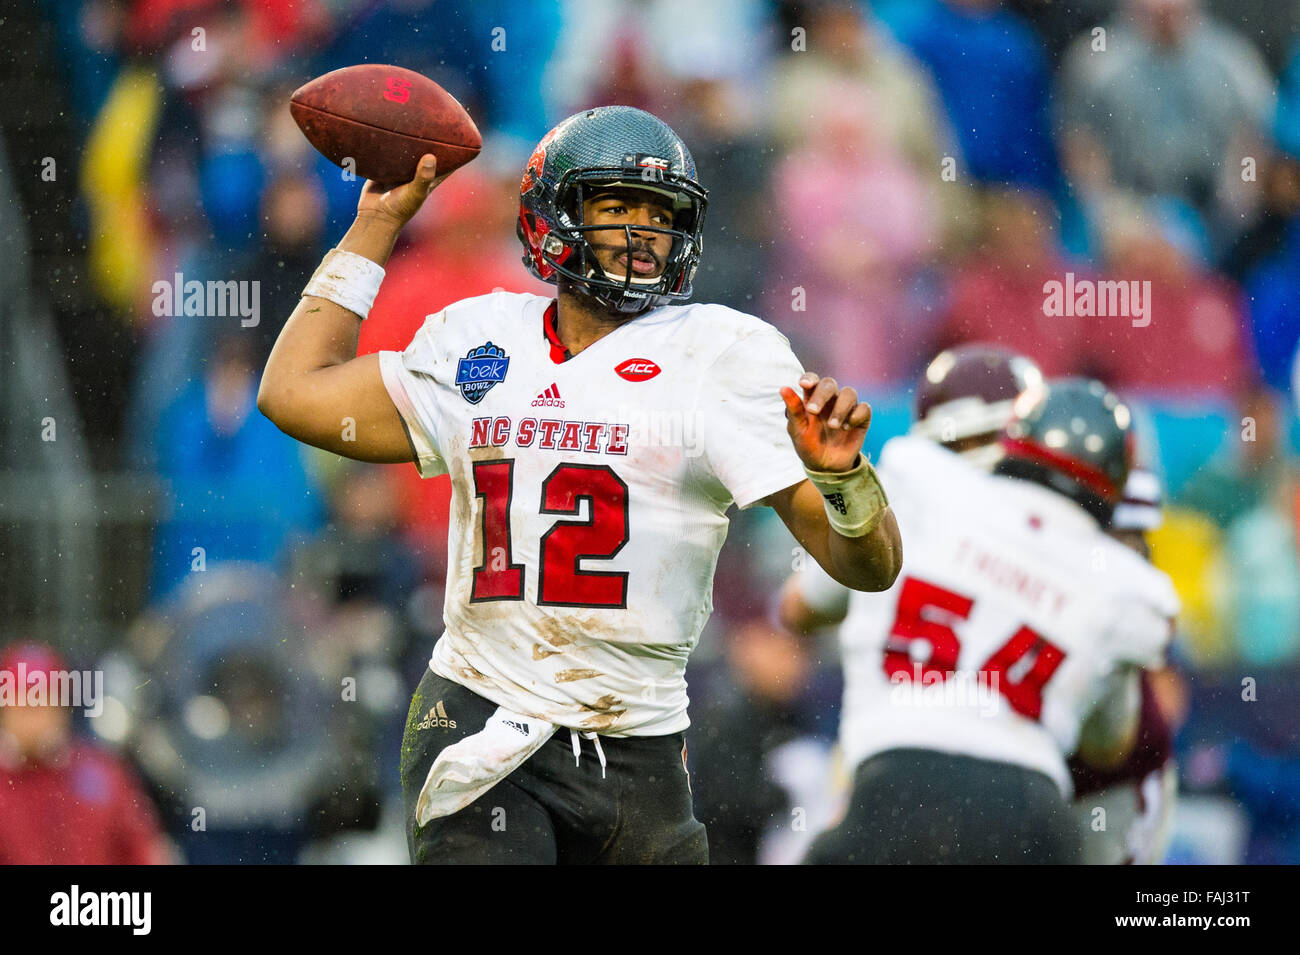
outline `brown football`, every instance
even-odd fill
[[[316,149],[341,168],[353,170],[358,177],[386,184],[399,184],[413,180],[420,156],[430,152],[436,155],[439,175],[453,171],[476,157],[481,149],[482,137],[470,116],[456,99],[424,75],[401,67],[380,64],[362,64],[332,71],[307,83],[293,93],[289,110],[303,133]]]

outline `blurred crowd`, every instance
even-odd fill
[[[84,147],[78,161],[88,268],[105,320],[123,324],[127,379],[111,468],[157,475],[168,495],[157,520],[148,608],[104,662],[115,704],[94,726],[102,745],[121,747],[140,771],[178,856],[194,862],[403,859],[394,764],[406,703],[440,629],[449,485],[404,467],[362,467],[304,451],[256,412],[254,396],[265,355],[316,264],[350,223],[361,183],[313,151],[286,108],[293,89],[329,70],[365,61],[396,63],[431,76],[465,104],[485,136],[481,158],[446,180],[403,236],[361,339],[361,352],[403,348],[428,313],[493,288],[547,293],[521,266],[514,231],[520,173],[534,143],[559,119],[588,104],[623,103],[656,112],[690,144],[710,200],[696,298],[758,314],[785,332],[806,367],[855,385],[875,409],[869,449],[906,428],[913,381],[938,349],[971,339],[1001,343],[1034,358],[1046,373],[1098,376],[1140,408],[1143,460],[1164,479],[1169,507],[1151,546],[1185,601],[1175,664],[1186,678],[1178,752],[1191,825],[1171,850],[1179,861],[1300,861],[1300,721],[1277,715],[1300,712],[1300,495],[1295,365],[1300,322],[1300,12],[1208,0],[1097,0],[1076,4],[971,0],[239,0],[43,0],[66,77],[57,104],[70,112]],[[692,670],[692,759],[717,861],[793,861],[801,851],[791,807],[806,810],[808,837],[834,810],[807,780],[832,776],[838,688],[832,641],[808,645],[773,627],[769,596],[791,568],[791,541],[770,514],[738,516],[717,572],[714,616]],[[258,320],[170,313],[157,282],[258,282]],[[1046,286],[1121,281],[1145,288],[1146,316],[1048,308]]]

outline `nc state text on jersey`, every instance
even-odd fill
[[[472,418],[469,450],[488,447],[501,447],[508,443],[513,435],[514,444],[519,447],[534,447],[550,450],[626,455],[628,451],[628,437],[630,426],[624,423],[590,422],[546,418],[540,419],[529,417],[521,419],[515,432],[510,416]]]

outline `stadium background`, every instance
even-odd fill
[[[263,358],[318,260],[349,223],[360,186],[311,150],[288,116],[288,93],[313,76],[360,61],[396,63],[429,74],[466,104],[486,137],[482,157],[443,184],[404,235],[362,339],[363,351],[403,347],[426,313],[490,289],[541,290],[521,267],[513,226],[520,172],[531,147],[555,121],[582,106],[621,102],[657,112],[687,139],[711,196],[697,298],[757,313],[782,329],[807,367],[856,385],[875,408],[869,450],[907,428],[911,384],[937,348],[965,340],[995,340],[1034,356],[1048,374],[1085,373],[1103,378],[1139,407],[1144,458],[1166,481],[1169,507],[1153,551],[1185,600],[1170,685],[1182,790],[1171,861],[1300,862],[1300,492],[1293,364],[1300,328],[1300,4],[1270,0],[1096,0],[1074,4],[964,0],[793,3],[776,0],[390,0],[40,0],[5,13],[0,106],[0,368],[0,641],[45,640],[77,667],[102,667],[111,697],[104,715],[78,727],[138,769],[178,858],[190,861],[404,861],[395,758],[407,701],[440,627],[448,488],[445,478],[421,483],[412,468],[357,466],[303,448],[280,434],[251,404]],[[715,580],[715,613],[691,667],[695,787],[718,861],[790,861],[805,841],[791,818],[825,819],[839,688],[832,638],[806,646],[773,627],[772,595],[800,555],[774,513],[737,514]],[[1066,276],[1151,281],[1154,320],[1045,316],[1043,283]],[[158,314],[153,285],[177,280],[260,282],[259,318]]]

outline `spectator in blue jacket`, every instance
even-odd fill
[[[1054,193],[1058,183],[1058,162],[1052,139],[1050,111],[1050,71],[1042,41],[1022,19],[1001,8],[1000,0],[927,0],[893,24],[900,40],[931,70],[963,152],[965,169],[960,171],[980,182],[1015,184]]]
[[[202,377],[192,383],[164,414],[157,436],[156,461],[169,498],[155,536],[152,592],[160,597],[185,578],[217,561],[240,560],[273,564],[291,533],[307,533],[320,526],[322,502],[295,445],[285,441],[274,425],[255,410],[257,379],[253,349],[246,331],[236,329],[221,339]]]

